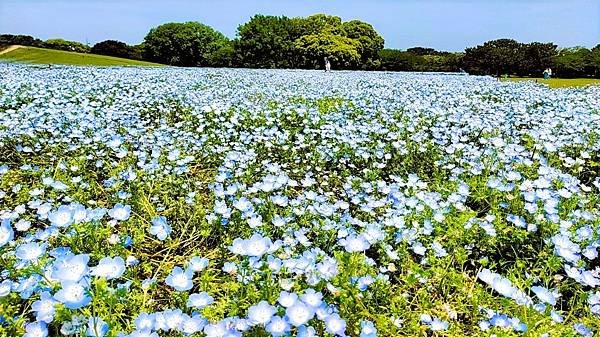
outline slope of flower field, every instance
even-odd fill
[[[7,336],[266,336],[589,336],[600,331],[600,151],[600,87],[552,90],[532,83],[506,83],[485,77],[398,73],[201,69],[57,67],[43,70],[23,65],[1,64],[0,75],[0,335]]]

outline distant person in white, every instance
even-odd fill
[[[331,70],[331,66],[330,62],[327,57],[324,58],[325,66],[325,72],[330,72]]]

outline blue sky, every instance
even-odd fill
[[[116,39],[131,43],[139,43],[151,27],[166,22],[199,21],[209,25],[231,37],[235,37],[236,27],[257,13],[292,16],[305,16],[316,13],[326,13],[340,16],[343,20],[358,19],[371,23],[385,39],[386,47],[404,49],[415,46],[433,47],[439,50],[459,51],[491,39],[509,37],[523,42],[538,41],[546,42],[551,41],[562,47],[579,45],[592,47],[600,42],[600,0],[459,0],[375,0],[369,1],[347,0],[200,0],[192,1],[120,0],[67,0],[53,1],[31,0],[0,0],[0,33],[27,34],[44,39],[60,37],[92,44],[107,39]]]

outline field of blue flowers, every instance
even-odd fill
[[[0,75],[0,336],[126,336],[133,337],[188,336],[228,337],[239,336],[591,336],[600,331],[600,87],[553,89],[532,83],[504,83],[488,77],[400,73],[265,70],[36,67],[2,63]]]

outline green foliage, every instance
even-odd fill
[[[389,71],[411,71],[417,68],[418,65],[424,63],[423,58],[417,55],[405,51],[394,49],[384,49],[379,52],[379,56],[381,61],[381,69]]]
[[[45,43],[41,40],[27,35],[22,35],[0,34],[0,46],[18,45],[27,46],[35,46],[40,47]]]
[[[355,20],[343,23],[340,17],[321,14],[317,14],[304,18],[294,18],[258,15],[254,16],[248,23],[241,25],[238,29],[238,38],[235,42],[235,63],[245,67],[270,68],[317,68],[322,67],[324,57],[328,57],[332,62],[334,68],[342,69],[362,67],[362,68],[375,69],[379,67],[378,52],[383,48],[384,40],[373,28],[370,24]]]
[[[464,63],[470,73],[498,75],[506,73],[512,73],[517,67],[520,58],[518,51],[521,47],[520,43],[511,39],[500,39],[485,42],[483,45],[465,49]]]
[[[546,67],[554,69],[553,75],[565,78],[583,77],[592,76],[598,77],[600,73],[600,51],[589,50],[583,47],[565,48],[557,51],[557,46],[552,43],[546,43],[534,42],[526,44],[508,39],[500,39],[487,42],[479,46],[466,49],[463,64],[470,73],[500,76],[502,74],[515,74],[519,76],[540,76]]]
[[[359,52],[360,44],[358,41],[346,37],[325,33],[311,35],[305,35],[296,41],[295,46],[298,53],[303,56],[305,67],[309,67],[317,68],[323,63],[323,59],[327,57],[334,67],[345,68],[353,68],[358,65],[361,56]]]
[[[363,67],[367,66],[371,60],[371,62],[378,59],[379,53],[384,48],[384,40],[370,24],[357,20],[353,20],[348,22],[343,23],[344,35],[359,42],[359,49],[358,51],[361,57],[361,60]]]
[[[412,53],[412,54],[420,56],[433,55],[442,55],[445,53],[436,50],[432,48],[420,47],[413,47],[407,49],[406,52]]]
[[[179,66],[198,66],[207,65],[207,58],[211,58],[211,54],[219,50],[227,39],[222,33],[218,32],[206,25],[196,22],[187,22],[185,23],[167,23],[151,29],[144,39],[144,55],[145,59],[156,62]]]
[[[91,53],[102,55],[112,56],[124,58],[136,59],[136,52],[134,46],[129,46],[125,43],[120,41],[112,40],[105,40],[94,45],[91,49]]]
[[[248,22],[238,27],[238,34],[239,38],[234,42],[236,58],[238,64],[244,67],[265,68],[282,68],[295,67],[294,42],[297,38],[301,36],[300,27],[300,21],[282,16],[281,17],[273,16],[256,15]]]
[[[517,70],[517,74],[521,76],[534,76],[542,74],[545,69],[553,64],[553,58],[556,53],[557,46],[552,43],[547,43],[534,42],[527,44],[522,44],[519,50],[519,58]]]
[[[206,61],[206,65],[213,67],[228,67],[232,66],[233,62],[234,51],[234,47],[232,42],[228,40],[220,40],[215,42],[211,50],[205,54]]]
[[[554,61],[556,65],[556,73],[563,77],[571,78],[576,77],[582,77],[590,73],[594,73],[593,69],[598,67],[600,63],[597,63],[598,59],[596,55],[596,62],[594,65],[594,60],[593,53],[588,49],[581,47],[575,47],[573,48],[567,48],[560,50],[554,58]],[[594,53],[598,56],[598,50]]]
[[[462,63],[462,53],[456,53],[440,52],[430,48],[410,48],[405,51],[390,49],[384,49],[378,53],[381,60],[381,69],[391,71],[409,71],[440,72],[455,72],[460,70]]]
[[[341,18],[337,16],[333,16],[324,14],[317,14],[306,17],[308,18],[301,18],[302,32],[303,35],[312,35],[322,33],[329,33],[335,35],[339,35],[343,34],[344,29]]]
[[[54,39],[49,39],[44,42],[44,47],[46,48],[60,50],[76,52],[83,53],[90,53],[90,47],[82,43],[75,41],[71,41],[58,38]]]

